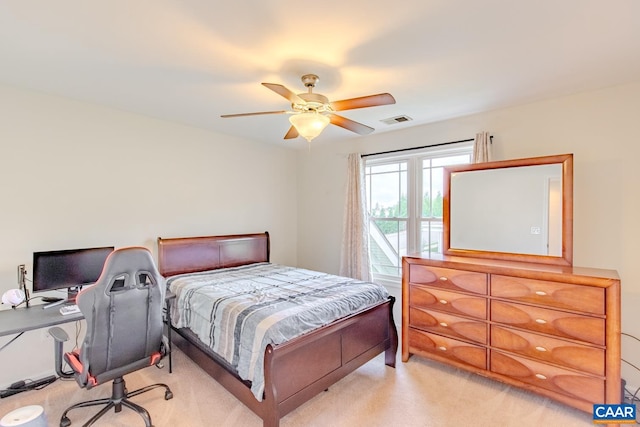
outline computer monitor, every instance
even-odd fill
[[[33,293],[39,292],[63,289],[68,289],[68,299],[74,300],[77,292],[82,286],[95,283],[101,274],[106,258],[115,249],[114,246],[40,252],[33,252]]]

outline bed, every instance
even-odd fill
[[[237,398],[262,419],[264,427],[277,427],[282,417],[378,355],[383,352],[386,365],[394,367],[398,342],[397,332],[393,319],[394,297],[388,296],[383,300],[363,307],[357,305],[354,311],[324,325],[308,330],[281,343],[269,343],[259,351],[259,357],[250,363],[258,364],[261,386],[256,388],[256,378],[248,379],[234,361],[243,357],[230,360],[224,351],[217,353],[212,351],[198,327],[184,326],[184,317],[196,316],[190,313],[205,298],[200,295],[185,305],[187,314],[180,313],[181,302],[193,289],[186,278],[194,277],[201,281],[210,276],[225,283],[226,292],[245,285],[244,277],[234,282],[228,277],[253,271],[259,271],[259,281],[272,281],[270,274],[287,283],[289,275],[309,274],[308,270],[295,269],[270,263],[270,248],[269,233],[175,238],[157,238],[159,271],[167,278],[168,289],[175,289],[178,294],[171,313],[174,327],[173,343]],[[227,339],[216,335],[216,343]],[[269,270],[266,275],[262,269]]]

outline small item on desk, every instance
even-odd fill
[[[51,302],[43,305],[42,308],[45,309],[46,309],[58,306],[64,304],[68,302],[67,300],[62,299],[60,300],[55,302]]]
[[[59,310],[62,315],[68,315],[77,313],[81,312],[78,306],[74,304],[75,305],[66,305],[60,308]]]
[[[46,303],[51,303],[61,301],[63,300],[63,298],[55,297],[42,297],[41,300]]]

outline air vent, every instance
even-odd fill
[[[407,122],[412,120],[413,119],[405,115],[400,115],[402,116],[398,116],[386,119],[380,121],[388,125],[391,125],[399,123]]]

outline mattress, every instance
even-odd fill
[[[188,328],[207,346],[230,365],[242,380],[251,381],[251,390],[257,400],[262,401],[264,389],[264,354],[267,344],[278,345],[340,319],[365,310],[387,300],[389,295],[386,289],[381,285],[314,271],[269,263],[257,263],[244,266],[173,276],[167,280],[167,286],[177,296],[171,312],[173,325],[178,328]]]

